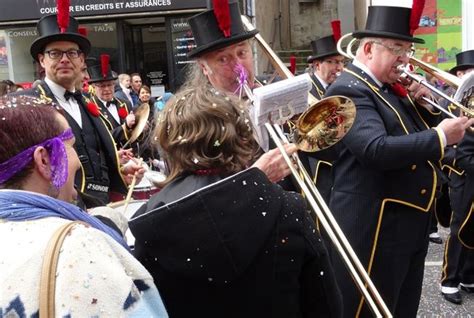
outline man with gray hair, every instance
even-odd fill
[[[408,8],[385,6],[369,6],[366,30],[356,31],[353,36],[361,41],[354,60],[327,90],[326,96],[343,95],[351,99],[356,105],[357,114],[352,128],[338,145],[338,155],[333,164],[333,185],[329,205],[333,214],[392,314],[396,317],[416,317],[421,293],[425,258],[428,246],[428,233],[432,208],[438,184],[439,162],[444,156],[445,147],[460,142],[466,130],[474,121],[464,117],[439,121],[439,114],[421,99],[432,95],[427,89],[414,82],[403,86],[399,83],[401,74],[400,68],[406,65],[413,53],[412,43],[425,43],[422,39],[412,37],[422,12]],[[333,260],[338,281],[343,295],[344,315],[348,317],[360,316],[364,317],[372,315],[342,262],[335,254]]]
[[[240,65],[248,72],[247,81],[250,88],[254,88],[258,85],[255,80],[254,71],[254,63],[252,49],[249,40],[257,34],[257,30],[245,31],[241,18],[237,2],[230,0],[229,7],[231,24],[228,31],[222,31],[213,10],[208,10],[190,18],[189,21],[197,47],[191,51],[188,56],[196,60],[189,72],[185,87],[195,87],[205,85],[209,85],[218,91],[225,94],[234,95],[239,87],[236,70],[236,65]],[[261,156],[255,163],[268,177],[273,182],[278,182],[290,174],[290,170],[278,149],[273,149]],[[294,153],[297,148],[293,145],[285,145],[288,155]]]

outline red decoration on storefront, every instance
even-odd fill
[[[420,19],[425,5],[425,0],[413,0],[413,4],[410,19],[410,35],[413,35],[415,31],[419,26]]]
[[[293,55],[291,55],[290,58],[290,72],[294,75],[296,72],[296,57]]]
[[[99,117],[100,116],[100,112],[98,107],[95,103],[91,102],[88,102],[87,105],[87,109],[89,113],[95,117]]]
[[[331,20],[331,25],[333,33],[333,36],[336,43],[338,42],[341,37],[341,24],[340,20],[333,20],[332,22]]]
[[[69,25],[69,13],[70,1],[68,0],[57,0],[57,23],[61,33],[65,33]]]
[[[231,24],[230,9],[229,5],[228,0],[213,0],[213,10],[220,29],[224,34],[225,37],[230,37],[231,33]]]

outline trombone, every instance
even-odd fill
[[[377,317],[393,317],[370,278],[332,214],[298,157],[294,155],[291,160],[282,145],[289,142],[279,125],[266,123],[265,126],[270,136],[277,146],[288,165],[294,178],[300,187],[312,209],[337,250],[369,307]],[[325,98],[320,101],[309,93],[308,102],[310,106],[298,119],[296,131],[296,145],[301,150],[309,152],[326,149],[342,138],[351,127],[355,116],[355,104],[349,99],[342,96],[336,96]],[[255,38],[279,74],[285,78],[294,77],[282,62],[265,41],[260,34],[256,34]],[[242,16],[243,23],[249,31],[255,29],[246,16]],[[250,88],[246,87],[247,96],[252,99]],[[292,160],[296,163],[297,169]]]
[[[474,110],[470,109],[468,105],[473,104],[472,100],[473,96],[467,96],[467,106],[446,94],[432,85],[423,77],[412,73],[411,69],[415,66],[420,68],[426,73],[431,75],[436,78],[442,80],[450,86],[457,90],[461,89],[463,87],[461,92],[459,91],[457,93],[465,95],[471,87],[463,85],[470,78],[466,78],[465,81],[449,73],[436,68],[414,57],[409,57],[409,64],[399,67],[399,70],[408,78],[428,88],[434,93],[450,102],[454,106],[463,111],[465,115],[473,119],[474,115]],[[350,33],[341,37],[337,44],[337,49],[339,53],[349,59],[353,60],[356,56],[352,53],[354,45],[358,39],[354,38],[349,42],[345,51],[342,45],[343,41],[353,35]],[[421,99],[453,119],[458,117],[451,113],[439,104],[424,96]]]

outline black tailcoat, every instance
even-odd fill
[[[170,317],[339,317],[341,312],[340,296],[326,250],[306,210],[305,203],[300,194],[285,191],[278,185],[270,182],[261,170],[252,168],[221,180],[219,176],[206,176],[186,175],[175,180],[150,199],[130,221],[130,228],[135,237],[135,255],[151,273],[158,287]]]
[[[92,115],[87,109],[87,104],[91,100],[87,100],[83,95],[82,100],[78,102],[80,108],[82,113],[87,115],[99,139],[100,148],[103,152],[102,154],[105,158],[107,166],[103,167],[108,175],[109,185],[107,185],[110,190],[122,193],[127,193],[127,187],[122,175],[120,172],[119,160],[114,140],[101,116],[97,117]],[[46,83],[43,81],[34,88],[20,92],[19,94],[24,95],[36,96],[41,99],[47,100],[57,105],[60,105]],[[88,193],[93,181],[86,178],[86,175],[90,175],[94,173],[85,170],[86,165],[81,164],[81,169],[77,172],[75,180],[75,185],[78,190],[83,193]],[[71,127],[76,123],[71,117],[64,114]],[[87,152],[83,154],[78,153],[78,155],[89,157]],[[94,196],[93,192],[89,193]]]
[[[109,110],[107,106],[102,103],[100,99],[96,96],[92,96],[91,99],[101,110],[101,117],[112,135],[117,145],[123,145],[128,141],[131,131],[126,125],[125,118],[120,117],[121,110],[122,108],[127,115],[132,111],[132,107],[130,103],[126,102],[114,97],[112,101],[116,106],[119,116],[120,121],[118,123]]]
[[[393,314],[400,317],[416,317],[422,284],[424,260],[428,246],[427,232],[438,181],[435,167],[444,154],[441,138],[435,129],[427,129],[438,122],[437,116],[414,104],[407,98],[401,98],[390,88],[385,92],[363,71],[351,64],[329,88],[325,96],[342,95],[353,100],[356,106],[357,114],[352,128],[337,146],[339,156],[333,163],[333,187],[329,206],[347,238]],[[345,316],[354,317],[358,312],[365,316],[371,316],[367,307],[361,305],[361,296],[338,257],[334,256],[334,265],[343,296]]]
[[[456,149],[456,158],[455,165],[457,169],[461,171],[461,174],[451,174],[451,181],[450,196],[453,213],[450,224],[450,233],[445,246],[445,256],[443,264],[443,269],[441,281],[442,286],[451,287],[458,287],[459,283],[474,284],[474,214],[473,210],[474,196],[474,134],[470,132],[466,132],[465,136]]]

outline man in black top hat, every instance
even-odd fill
[[[451,181],[449,194],[453,212],[450,221],[450,233],[445,248],[442,277],[441,280],[441,292],[444,298],[449,301],[456,304],[462,303],[462,298],[459,289],[469,293],[474,293],[474,250],[467,247],[469,243],[463,242],[459,235],[461,226],[472,216],[472,204],[474,201],[474,166],[471,164],[474,157],[474,137],[470,134],[466,134],[464,138],[455,150],[456,154],[454,164],[459,173],[451,173],[450,177]],[[474,71],[474,50],[459,53],[456,55],[457,65],[449,71],[461,79],[467,73]],[[459,110],[452,110],[458,114],[459,116]],[[474,244],[472,244],[471,248],[474,248]],[[474,231],[472,227],[470,231]]]
[[[345,58],[337,52],[336,41],[334,35],[324,37],[311,41],[312,55],[307,59],[308,63],[311,63],[313,71],[310,75],[312,82],[311,94],[320,100],[326,91],[327,87],[334,82],[344,67]]]
[[[78,23],[73,17],[69,17],[68,12],[59,12],[60,19],[57,15],[46,16],[39,20],[37,27],[40,37],[32,43],[30,50],[32,57],[47,71],[44,81],[31,90],[22,93],[37,96],[41,99],[54,102],[60,111],[66,118],[76,137],[75,148],[81,162],[81,168],[75,177],[75,184],[78,190],[86,200],[87,208],[108,203],[110,189],[123,193],[127,193],[127,185],[136,171],[140,169],[136,164],[132,163],[121,169],[121,163],[113,140],[106,126],[100,117],[100,111],[95,104],[88,102],[75,86],[81,78],[85,56],[90,52],[90,43],[87,38],[78,33]]]
[[[91,97],[91,101],[98,105],[101,111],[101,116],[118,144],[122,144],[126,142],[131,131],[135,124],[135,117],[132,112],[132,105],[127,101],[120,100],[114,96],[115,84],[117,77],[116,73],[111,70],[107,55],[101,55],[101,64],[88,67],[88,72],[90,76],[89,82],[94,88],[94,96]]]
[[[327,90],[326,96],[343,95],[353,100],[356,106],[357,113],[353,126],[337,146],[338,155],[333,164],[333,186],[329,206],[333,214],[392,314],[396,317],[416,317],[421,291],[425,258],[428,245],[428,230],[437,183],[438,161],[444,156],[444,148],[461,140],[467,127],[474,122],[464,117],[457,119],[445,119],[438,126],[438,115],[427,105],[422,102],[421,97],[431,95],[429,91],[413,82],[406,88],[398,83],[401,73],[400,68],[406,64],[412,54],[412,42],[423,44],[423,40],[413,37],[422,11],[412,12],[411,8],[380,6],[369,6],[366,30],[354,32],[353,36],[361,40],[354,60]],[[334,253],[333,262],[343,296],[345,317],[371,316],[371,312],[338,255]]]
[[[232,95],[236,93],[239,86],[236,69],[236,65],[242,65],[248,73],[247,83],[251,89],[258,85],[255,80],[253,55],[249,39],[253,38],[258,30],[246,31],[243,25],[237,1],[232,0],[228,2],[229,11],[226,17],[215,10],[207,10],[190,18],[189,22],[195,41],[196,47],[189,53],[189,57],[196,60],[190,72],[186,85],[193,87],[209,84],[219,92]],[[290,174],[290,169],[277,149],[273,149],[262,156],[255,164],[263,170],[272,182],[279,181]],[[294,145],[285,145],[288,154],[292,154],[297,150]],[[227,6],[227,0],[223,1]]]
[[[312,86],[310,93],[318,99],[322,99],[328,86],[334,82],[344,67],[345,58],[337,52],[337,42],[340,36],[340,21],[336,20],[331,23],[333,27],[333,35],[322,37],[311,42],[312,51],[312,55],[308,57],[307,61],[311,64],[310,70],[310,75]],[[308,163],[314,176],[314,181],[317,188],[326,202],[329,202],[330,192],[332,185],[331,168],[332,164],[328,161],[316,159],[308,156]]]

